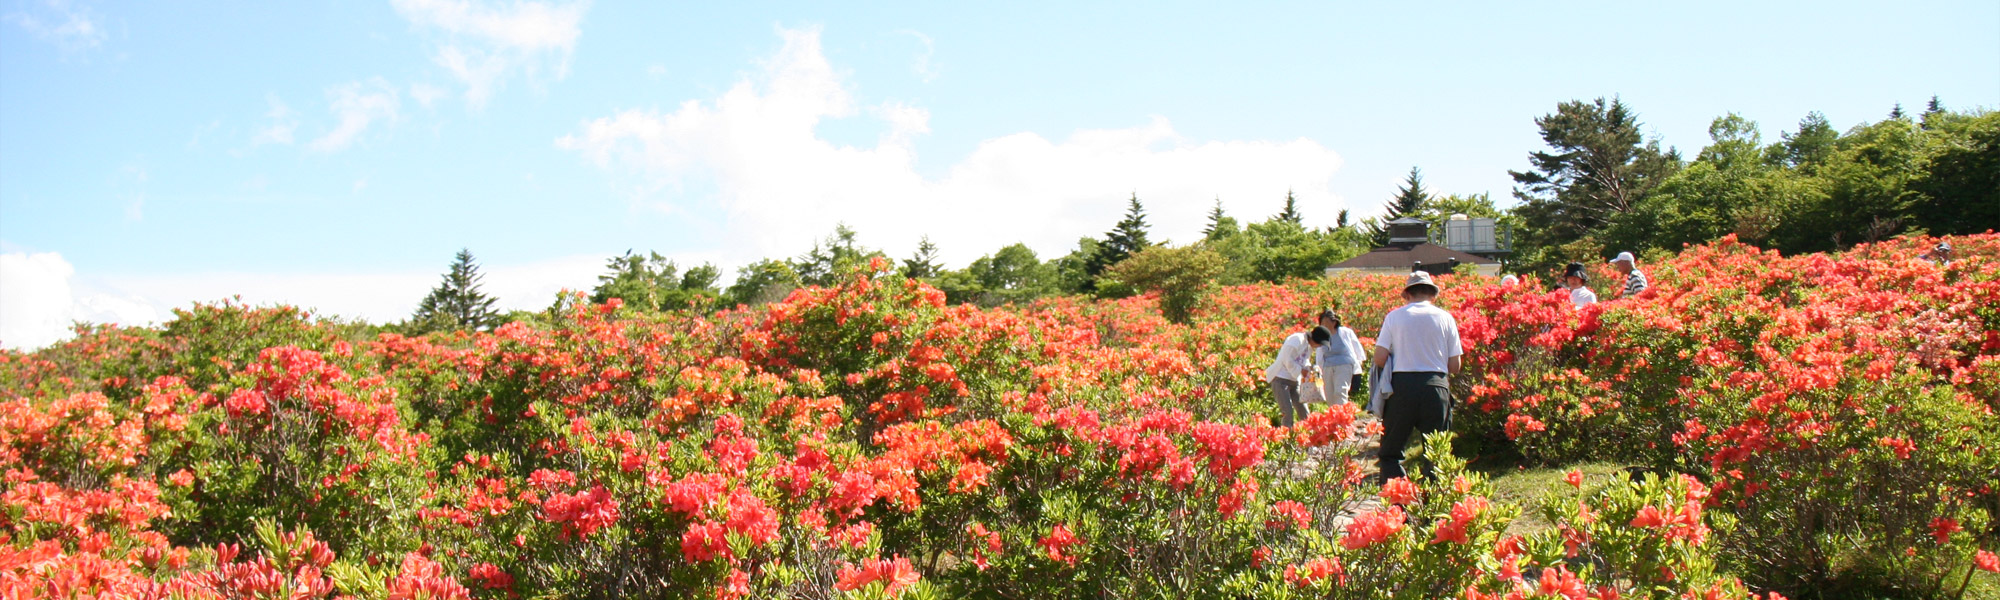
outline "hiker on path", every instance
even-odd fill
[[[1569,290],[1572,303],[1575,308],[1580,308],[1597,302],[1598,298],[1593,290],[1587,286],[1588,280],[1588,275],[1583,264],[1579,262],[1571,262],[1567,266],[1561,278],[1562,285]]]
[[[1305,419],[1307,410],[1299,392],[1299,383],[1310,369],[1317,349],[1333,340],[1331,332],[1321,326],[1309,332],[1293,333],[1285,339],[1275,360],[1267,369],[1267,376],[1279,409],[1280,425],[1291,428],[1297,420]]]
[[[1360,369],[1368,358],[1353,330],[1344,326],[1341,317],[1330,309],[1324,309],[1318,316],[1318,326],[1333,332],[1332,340],[1319,348],[1318,362],[1323,370],[1322,383],[1327,404],[1338,405],[1347,403]]]
[[[1609,262],[1626,275],[1626,282],[1624,288],[1614,299],[1620,299],[1633,297],[1646,289],[1649,285],[1644,274],[1635,267],[1636,262],[1632,252],[1621,252]]]
[[[1388,374],[1387,383],[1390,391],[1382,406],[1383,434],[1378,462],[1381,482],[1405,476],[1402,464],[1404,449],[1414,436],[1450,429],[1450,409],[1449,374],[1460,371],[1463,348],[1455,318],[1447,311],[1431,303],[1440,291],[1428,273],[1410,273],[1401,295],[1407,304],[1392,311],[1384,318],[1377,338],[1373,364]]]

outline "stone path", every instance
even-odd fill
[[[1361,439],[1361,444],[1354,457],[1364,465],[1366,481],[1372,482],[1379,471],[1376,464],[1379,453],[1379,437],[1364,434],[1370,424],[1379,421],[1375,416],[1362,411],[1353,426],[1353,435]],[[1287,464],[1267,464],[1266,467],[1292,477],[1304,477],[1318,469],[1322,461],[1331,460],[1335,450],[1329,447],[1312,449],[1306,458]],[[1383,509],[1384,503],[1373,493],[1364,493],[1349,500],[1330,521],[1331,526],[1337,530],[1344,527],[1363,511]],[[1373,483],[1363,483],[1359,487],[1365,490],[1373,487]]]

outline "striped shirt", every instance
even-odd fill
[[[1626,283],[1623,291],[1620,297],[1630,297],[1635,296],[1644,290],[1648,287],[1648,283],[1643,273],[1635,268],[1628,273]]]

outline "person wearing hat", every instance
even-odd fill
[[[1346,403],[1353,389],[1360,365],[1368,359],[1354,331],[1344,326],[1342,318],[1331,309],[1323,309],[1317,318],[1319,326],[1333,333],[1331,341],[1319,348],[1319,363],[1325,372],[1322,382],[1326,403],[1337,405]]]
[[[1951,262],[1952,247],[1948,242],[1940,241],[1931,251],[1921,256],[1924,260],[1932,262],[1941,266],[1949,266]]]
[[[1440,291],[1427,272],[1410,273],[1401,294],[1406,304],[1385,315],[1376,340],[1373,364],[1387,375],[1389,394],[1382,402],[1381,416],[1384,426],[1378,462],[1381,482],[1405,476],[1402,464],[1404,449],[1414,436],[1448,430],[1450,426],[1449,374],[1460,371],[1463,348],[1455,318],[1447,311],[1431,303]]]
[[[1648,283],[1643,273],[1636,268],[1636,262],[1632,252],[1621,252],[1609,262],[1626,275],[1626,283],[1617,298],[1627,298],[1635,296],[1647,288]]]
[[[1569,289],[1572,302],[1575,308],[1579,308],[1598,302],[1597,296],[1594,291],[1587,286],[1588,280],[1588,275],[1582,262],[1571,262],[1567,266],[1561,278],[1562,286]]]
[[[1267,369],[1267,379],[1273,391],[1279,410],[1279,424],[1285,427],[1292,427],[1297,420],[1305,419],[1307,409],[1299,394],[1299,384],[1310,369],[1316,350],[1332,341],[1332,333],[1323,327],[1317,327],[1309,332],[1293,333],[1285,339],[1275,360]]]

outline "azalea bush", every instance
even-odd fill
[[[946,304],[942,292],[872,265],[774,303],[702,314],[654,312],[567,296],[550,311],[488,331],[403,336],[279,307],[195,306],[158,328],[88,327],[73,341],[34,353],[0,351],[0,597],[361,598],[675,597],[756,598],[1102,597],[1415,598],[1798,597],[1864,579],[1897,594],[1951,597],[1975,570],[1996,571],[1995,441],[2000,382],[2000,235],[1953,238],[1965,260],[1945,268],[1909,259],[1928,239],[1904,240],[1836,256],[1779,257],[1726,240],[1648,267],[1657,287],[1637,297],[1575,311],[1565,295],[1458,274],[1438,278],[1468,346],[1455,432],[1426,439],[1410,476],[1378,487],[1363,452],[1381,426],[1353,405],[1319,407],[1295,428],[1274,428],[1263,370],[1283,335],[1309,328],[1319,307],[1335,308],[1366,341],[1397,300],[1401,277],[1369,276],[1213,289],[1178,323],[1163,317],[1158,293],[1114,300],[1059,298],[999,310]],[[1591,459],[1635,464],[1644,474],[1574,484],[1547,506],[1517,506],[1495,498],[1490,477],[1467,465],[1508,460],[1552,464]],[[1526,511],[1552,527],[1512,532]]]

